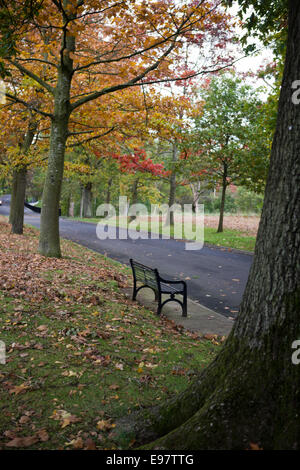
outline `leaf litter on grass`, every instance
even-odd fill
[[[197,334],[188,332],[163,316],[159,318],[151,312],[127,299],[119,289],[129,284],[128,268],[68,241],[62,241],[63,259],[44,258],[37,253],[38,241],[36,229],[26,228],[23,236],[10,235],[10,225],[0,223],[0,263],[1,267],[0,286],[0,339],[6,343],[7,363],[0,365],[0,404],[2,412],[0,426],[0,448],[61,449],[115,449],[130,446],[130,442],[121,444],[114,435],[114,425],[117,418],[160,402],[185,388],[199,370],[207,365],[214,357],[222,342],[215,338],[200,338]]]

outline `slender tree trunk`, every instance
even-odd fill
[[[11,229],[12,233],[17,234],[23,234],[24,214],[24,206],[26,186],[26,180],[27,168],[23,166],[22,168],[16,169],[13,174],[13,179],[11,200],[10,213],[9,221],[12,227]]]
[[[140,179],[136,178],[133,183],[132,188],[132,194],[131,201],[131,205],[137,204],[138,200],[138,186],[139,180]],[[136,218],[136,216],[135,215],[131,215],[129,219],[131,221],[135,220]]]
[[[138,186],[139,180],[140,179],[136,178],[133,183],[132,187],[132,191],[131,204],[137,204],[138,200]]]
[[[220,209],[219,218],[219,222],[218,226],[217,233],[223,232],[223,221],[224,217],[225,201],[227,185],[227,166],[226,162],[223,162],[223,169],[222,188],[222,192]]]
[[[192,192],[193,198],[192,207],[192,211],[193,213],[197,213],[198,207],[198,202],[200,197],[201,189],[201,184],[199,180],[197,183],[191,183],[190,185]]]
[[[57,84],[54,97],[54,114],[51,125],[50,146],[47,171],[42,198],[41,223],[39,246],[39,250],[42,255],[50,257],[61,257],[59,233],[59,206],[64,166],[65,147],[68,135],[68,125],[71,111],[70,100],[70,90],[73,73],[73,61],[70,56],[75,50],[75,38],[67,33],[62,45],[63,49],[61,63],[58,72]]]
[[[73,200],[72,199],[71,197],[70,199],[69,209],[68,216],[70,217],[74,217],[74,208],[75,204]]]
[[[147,447],[157,449],[249,449],[253,445],[265,449],[300,449],[300,365],[292,362],[292,343],[300,338],[300,161],[300,106],[292,103],[292,83],[300,77],[300,2],[289,1],[289,32],[283,81],[280,96],[276,131],[273,143],[264,203],[253,262],[237,320],[222,350],[210,366],[203,371],[191,387],[162,406],[148,411],[147,415],[132,422],[123,423],[122,430],[134,430],[137,438],[148,440],[162,436]]]
[[[15,169],[13,175],[13,180],[11,198],[9,221],[12,226],[12,233],[19,234],[23,234],[24,214],[24,206],[26,187],[26,182],[27,166],[21,166]],[[29,122],[27,131],[23,141],[20,147],[21,152],[25,155],[28,153],[34,137],[38,124],[32,117]]]
[[[70,212],[71,199],[71,195],[69,192],[66,198],[65,213],[61,215],[65,215],[68,216]]]
[[[113,180],[111,177],[108,182],[106,196],[106,204],[109,204],[110,203],[111,195],[111,188]]]
[[[82,191],[81,200],[80,217],[85,217],[87,218],[92,217],[92,184],[93,183],[89,182],[83,186]]]
[[[176,194],[176,172],[174,168],[175,163],[178,159],[178,151],[176,143],[173,143],[172,154],[173,169],[172,169],[170,177],[169,200],[168,202],[169,208],[166,218],[165,223],[166,226],[170,225],[174,225],[174,211],[169,209],[175,204]]]

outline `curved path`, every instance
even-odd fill
[[[211,309],[228,317],[234,318],[237,314],[238,309],[246,283],[253,256],[250,254],[219,247],[205,245],[200,251],[186,251],[184,242],[165,239],[141,239],[135,240],[129,239],[99,240],[96,235],[96,224],[86,223],[60,218],[60,235],[64,238],[74,241],[93,250],[106,255],[127,265],[131,257],[147,265],[158,268],[162,276],[186,280],[188,285],[188,296],[192,299]],[[25,222],[36,227],[40,226],[40,216],[25,208]],[[0,214],[8,215],[10,196],[2,196],[3,204],[0,208]],[[125,230],[121,229],[116,232],[124,235]]]

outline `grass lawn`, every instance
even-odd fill
[[[223,233],[217,233],[216,228],[205,226],[204,229],[204,242],[209,244],[253,252],[255,247],[256,237],[252,235],[248,235],[246,231],[233,229],[229,229],[225,228]],[[168,234],[170,229],[171,238],[174,234],[174,227],[165,227],[160,225],[158,230],[152,232],[157,233]],[[75,218],[75,220],[93,223],[97,223],[103,221],[103,219],[97,218]],[[141,220],[139,229],[148,231],[148,222]],[[126,222],[125,217],[121,218],[118,225],[121,227],[126,227]],[[111,221],[105,222],[111,225],[116,225],[112,219]]]
[[[235,249],[244,250],[248,251],[253,252],[255,247],[256,237],[246,235],[242,232],[237,230],[230,230],[226,229],[221,233],[217,233],[215,228],[205,227],[204,230],[204,237],[205,243],[214,245],[227,247]]]
[[[26,227],[24,236],[11,235],[9,225],[1,219],[0,224],[0,259],[1,265],[0,290],[0,340],[6,344],[6,364],[0,364],[0,449],[128,449],[135,445],[132,436],[114,436],[114,425],[117,418],[162,401],[185,388],[193,379],[197,371],[207,366],[221,348],[221,339],[206,339],[185,331],[166,319],[157,317],[154,313],[127,299],[121,289],[128,285],[129,273],[128,268],[71,242],[62,240],[63,259],[48,259],[37,254],[38,232],[34,229]]]

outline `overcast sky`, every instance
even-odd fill
[[[272,61],[273,59],[273,55],[271,50],[265,47],[257,40],[253,38],[250,42],[257,44],[257,48],[259,51],[256,55],[246,57],[237,62],[235,67],[238,72],[248,73],[248,72],[256,74],[260,67]],[[239,8],[238,4],[234,4],[231,8],[228,9],[233,16],[237,16]],[[265,83],[260,79],[257,80],[251,80],[251,84],[254,85],[256,81],[257,86],[265,85]],[[237,27],[237,32],[240,36],[244,36],[244,32],[241,28]],[[240,56],[240,53],[237,53],[237,56]]]

